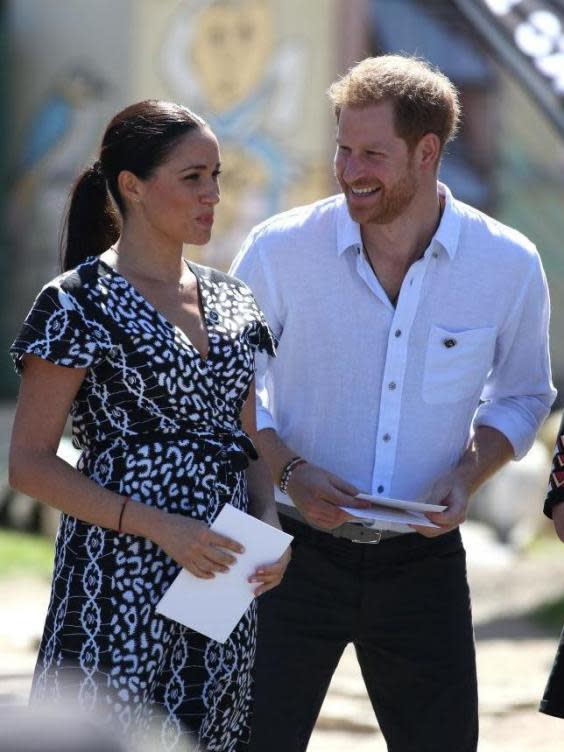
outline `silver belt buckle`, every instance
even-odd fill
[[[381,542],[382,536],[382,530],[374,530],[377,536],[374,540],[368,541],[363,540],[360,538],[352,541],[352,542],[365,544],[377,544]],[[366,524],[363,522],[360,527],[362,529],[367,529],[372,530],[373,528],[373,523]]]

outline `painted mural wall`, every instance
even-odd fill
[[[442,168],[458,195],[528,232],[543,252],[553,298],[553,359],[557,381],[564,386],[564,348],[557,336],[564,318],[564,274],[562,264],[562,145],[521,91],[496,69],[496,62],[480,60],[481,53],[456,43],[457,55],[452,54],[452,32],[433,27],[423,16],[431,9],[443,8],[446,19],[454,12],[452,3],[413,0],[89,0],[4,0],[2,21],[10,73],[7,114],[7,189],[5,199],[2,317],[0,329],[0,395],[13,395],[17,384],[5,351],[38,289],[57,273],[61,220],[72,181],[95,154],[104,127],[112,115],[127,104],[145,98],[164,98],[183,103],[205,117],[218,136],[222,147],[222,195],[212,242],[204,248],[186,250],[197,260],[226,269],[251,226],[273,213],[335,192],[331,170],[334,124],[324,91],[335,76],[358,58],[386,49],[415,49],[446,69],[463,89],[467,126]]]
[[[324,93],[335,69],[333,58],[334,13],[332,0],[310,2],[263,0],[139,0],[137,12],[131,94],[138,100],[158,91],[164,96],[186,105],[204,116],[218,137],[222,151],[222,198],[217,213],[218,219],[210,246],[201,250],[202,260],[223,268],[229,265],[244,236],[254,224],[281,209],[312,200],[331,191],[328,160],[331,134],[328,125],[330,115]]]
[[[8,0],[6,22],[13,77],[13,107],[10,113],[9,186],[7,213],[9,301],[4,302],[2,328],[3,352],[39,288],[58,272],[60,229],[69,191],[77,174],[94,158],[106,122],[127,103],[147,98],[165,98],[184,104],[205,117],[220,140],[222,152],[222,198],[212,241],[206,248],[186,250],[199,261],[226,268],[252,226],[273,213],[327,195],[335,190],[330,169],[333,128],[325,91],[335,74],[336,0],[167,0]],[[2,373],[12,370],[4,356],[0,368]],[[15,383],[9,376],[8,393]]]

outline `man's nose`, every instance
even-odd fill
[[[353,183],[363,176],[363,166],[357,158],[353,156],[349,156],[346,161],[342,172],[342,176],[347,183]]]

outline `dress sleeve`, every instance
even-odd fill
[[[26,318],[18,335],[10,349],[15,368],[18,374],[22,372],[24,355],[32,354],[57,365],[73,368],[88,368],[96,361],[100,348],[89,330],[90,326],[83,309],[74,296],[60,288],[55,282],[48,285],[40,292]]]
[[[558,433],[548,485],[547,494],[544,504],[544,513],[547,517],[552,518],[552,509],[558,504],[564,502],[564,416],[563,418]]]

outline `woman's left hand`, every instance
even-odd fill
[[[290,560],[291,556],[291,549],[290,545],[281,558],[272,564],[266,565],[259,567],[249,579],[249,583],[261,583],[259,587],[254,591],[255,598],[280,584]]]

